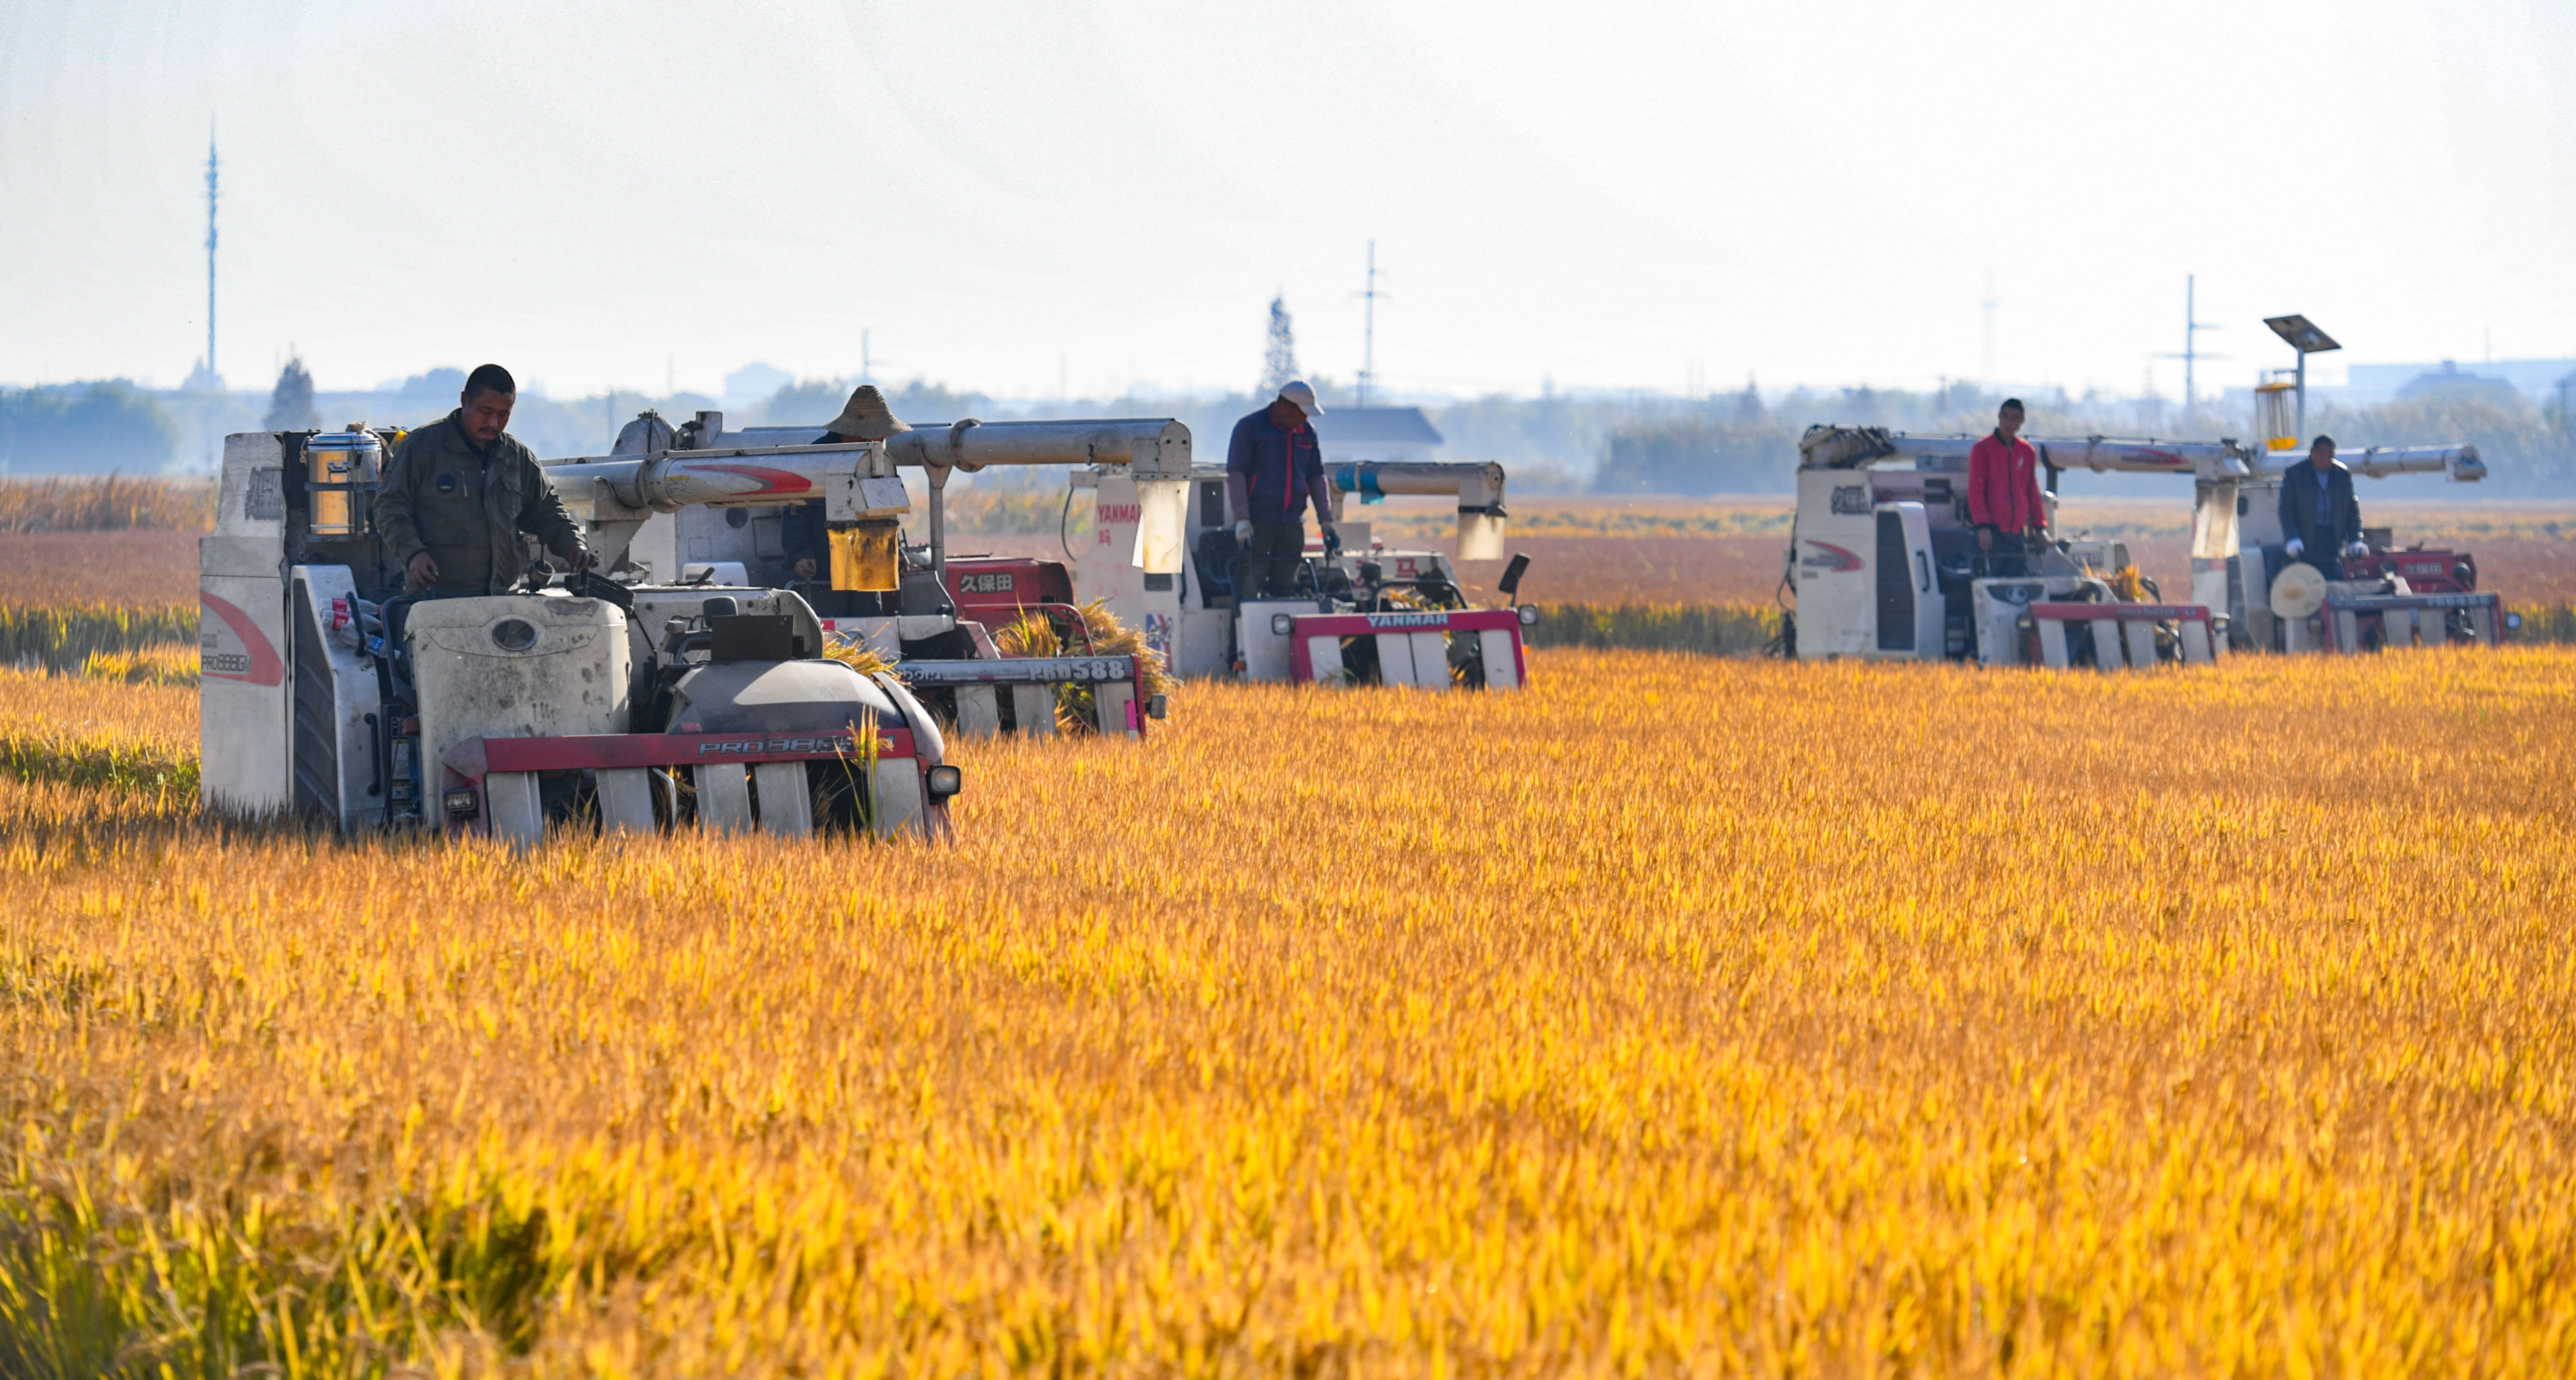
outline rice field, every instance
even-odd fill
[[[2283,661],[2129,677],[1542,651],[1522,696],[1190,686],[1154,740],[972,744],[955,847],[698,839],[556,842],[533,856],[215,825],[141,779],[21,768],[15,745],[177,758],[194,736],[185,689],[24,675],[0,684],[0,1122],[0,1372],[12,1375],[948,1375],[953,1374],[2556,1375],[2576,1367],[2576,955],[2563,931],[2575,895],[2576,651],[2528,648]]]
[[[1606,597],[1553,610],[1528,694],[1479,696],[1187,684],[1150,742],[966,743],[956,846],[562,838],[533,856],[224,823],[196,812],[192,531],[0,534],[0,641],[56,671],[0,675],[0,1375],[588,1376],[1057,1374],[2552,1375],[2576,1372],[2576,956],[2563,933],[2576,893],[2576,647],[2273,660],[2133,677],[1734,660],[1593,647],[1650,642],[1728,653],[1758,639],[1780,539],[1760,511],[1523,519],[1533,598]],[[2493,554],[2576,549],[2529,523],[2476,536],[2488,582],[2523,604]]]

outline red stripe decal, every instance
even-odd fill
[[[274,646],[246,612],[228,601],[201,591],[201,606],[216,615],[242,643],[247,654],[247,669],[242,672],[201,671],[203,675],[266,687],[281,685],[283,677],[282,660]]]
[[[802,475],[784,470],[754,465],[695,462],[687,466],[690,472],[721,472],[751,479],[760,483],[762,488],[750,492],[783,494],[812,492],[813,485]]]

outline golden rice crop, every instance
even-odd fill
[[[103,787],[148,798],[148,804],[137,799],[90,800],[74,795],[82,814],[115,820],[122,809],[146,810],[156,816],[189,810],[198,791],[196,693],[192,685],[159,671],[177,658],[136,658],[146,675],[102,677],[123,684],[0,669],[0,777]],[[195,651],[186,648],[187,670],[193,679]]]
[[[2576,863],[2576,653],[2520,650],[2276,661],[2122,677],[1546,651],[1525,695],[1206,687],[1153,739],[971,743],[954,848],[746,839],[560,840],[533,854],[213,828],[52,783],[0,786],[0,1373],[553,1375],[1340,1374],[2552,1375],[2576,1369]],[[25,692],[80,694],[141,736],[179,731],[174,690],[64,679]]]
[[[83,477],[62,476],[0,479],[0,532],[16,533],[161,529],[193,533],[212,529],[217,491],[211,480],[107,475]]]

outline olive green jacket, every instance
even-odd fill
[[[459,569],[471,567],[477,546],[489,550],[488,593],[504,593],[526,573],[518,533],[534,534],[555,554],[567,557],[584,546],[580,530],[526,445],[505,433],[492,444],[488,463],[466,439],[458,412],[412,432],[399,444],[384,471],[374,511],[377,527],[401,566],[424,550],[441,565],[443,580]]]

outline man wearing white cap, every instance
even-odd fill
[[[1311,503],[1328,546],[1335,534],[1317,437],[1310,419],[1323,414],[1311,387],[1303,381],[1289,381],[1268,406],[1239,420],[1232,433],[1227,460],[1229,500],[1241,555],[1234,580],[1237,600],[1285,596],[1290,592],[1305,543],[1304,508]]]

